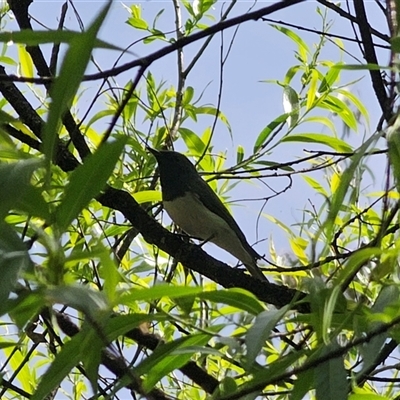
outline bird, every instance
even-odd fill
[[[160,178],[163,206],[173,222],[177,225],[186,233],[192,237],[207,242],[211,242],[228,252],[242,262],[252,276],[260,280],[268,281],[257,265],[257,260],[262,258],[248,243],[244,234],[229,211],[205,180],[200,176],[195,167],[187,157],[179,152],[166,150],[156,150],[152,148],[147,148],[157,160]]]

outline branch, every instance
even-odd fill
[[[13,82],[0,80],[0,92],[16,112],[23,123],[28,126],[35,136],[40,139],[42,136],[42,131],[44,124],[44,122],[29,102],[18,89]],[[62,168],[66,172],[74,170],[79,164],[75,157],[67,150],[67,146],[58,139],[57,144],[57,150],[54,162]],[[20,133],[12,127],[8,125],[3,125],[6,131],[12,136],[16,138],[38,150],[38,141],[31,142],[24,134]],[[5,73],[4,67],[0,65],[0,73]]]
[[[75,147],[78,151],[81,158],[83,159],[90,154],[90,150],[83,136],[70,111],[66,110],[62,119],[62,121],[68,132]],[[28,30],[32,30],[32,28],[28,14],[28,8],[32,0],[17,1],[13,0],[8,0],[9,5],[17,20],[20,29]],[[50,69],[39,46],[26,46],[27,53],[29,53],[36,68],[39,76],[46,77],[52,76]],[[50,90],[51,82],[52,81],[43,82],[48,92]],[[3,70],[2,73],[6,74]]]
[[[203,30],[182,38],[171,44],[157,51],[136,60],[100,73],[85,75],[84,80],[90,81],[118,75],[135,67],[145,66],[148,67],[155,61],[173,52],[199,40],[240,24],[252,20],[258,20],[263,16],[271,14],[277,11],[305,1],[306,0],[284,0],[282,1],[249,13],[223,21]]]
[[[97,199],[102,205],[121,212],[141,233],[143,237],[148,243],[153,244],[165,251],[188,268],[199,273],[226,288],[240,287],[251,292],[262,301],[280,307],[287,305],[305,298],[305,293],[282,286],[258,280],[246,274],[241,270],[233,268],[222,262],[215,259],[202,250],[200,246],[185,242],[178,236],[168,231],[146,213],[128,192],[108,187],[103,194],[99,195]],[[300,303],[293,306],[300,312],[309,312],[309,305]]]
[[[358,338],[351,341],[345,345],[328,352],[323,355],[316,358],[308,357],[304,364],[298,367],[291,368],[286,372],[272,376],[271,378],[267,378],[263,380],[257,379],[257,383],[253,385],[247,385],[247,387],[241,390],[237,390],[234,394],[220,397],[220,400],[238,400],[249,394],[263,390],[268,385],[272,385],[287,379],[294,375],[298,375],[303,372],[311,370],[330,360],[341,357],[354,347],[367,343],[377,336],[388,331],[391,328],[399,324],[400,324],[400,317],[396,317],[392,321],[383,324]],[[268,371],[264,371],[264,375],[268,376]]]
[[[193,361],[190,361],[178,369],[208,393],[212,394],[219,384],[217,380],[208,374]],[[145,333],[139,328],[134,328],[123,335],[138,343],[139,345],[154,351],[158,347],[163,345],[163,342],[156,335],[149,333]],[[79,333],[79,329],[66,315],[59,312],[55,312],[58,324],[61,330],[67,335],[71,337]],[[109,356],[108,352],[103,355],[103,361],[108,368],[107,363],[111,366],[110,370],[117,376],[123,376],[127,367],[121,368],[120,364],[108,360]]]
[[[334,11],[341,16],[345,18],[354,23],[358,24],[359,22],[357,18],[344,10],[332,2],[328,0],[317,0],[317,2]],[[368,24],[368,28],[371,33],[375,36],[388,43],[390,42],[390,37],[387,35],[381,33],[373,28]],[[357,1],[353,2],[357,4]]]
[[[330,38],[336,38],[360,44],[360,42],[357,38],[353,38],[341,35],[328,32],[322,31],[315,29],[307,28],[301,25],[293,24],[280,20],[275,20],[263,17],[262,20],[266,22],[270,22],[275,24],[279,24],[283,26],[286,26],[294,28],[298,30],[312,33]],[[388,45],[385,45],[374,43],[373,42],[373,46],[389,50],[392,48]]]
[[[377,356],[375,362],[370,365],[369,368],[364,371],[363,370],[361,375],[360,373],[356,378],[357,385],[363,385],[363,382],[364,384],[366,380],[371,380],[370,374],[374,371],[376,367],[385,362],[385,361],[390,355],[397,347],[399,343],[393,339],[390,342],[385,344],[381,351]]]
[[[354,6],[357,17],[357,24],[358,24],[364,48],[364,57],[367,63],[379,65],[371,35],[370,28],[367,18],[363,1],[355,1]],[[383,82],[380,70],[374,70],[370,69],[369,71],[374,90],[384,116],[384,117],[388,123],[391,118],[392,114],[390,106],[390,100],[387,95]]]

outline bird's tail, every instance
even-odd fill
[[[259,268],[256,263],[256,261],[252,262],[254,263],[249,264],[245,264],[245,266],[252,276],[260,280],[266,281],[269,282],[268,280]]]

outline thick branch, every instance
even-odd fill
[[[99,195],[97,199],[103,205],[119,211],[131,222],[133,226],[139,230],[144,238],[148,243],[153,244],[165,251],[188,268],[201,274],[227,288],[238,287],[248,290],[257,296],[261,301],[281,307],[303,298],[305,294],[301,292],[282,286],[258,280],[246,274],[241,270],[233,268],[215,259],[202,250],[199,246],[185,242],[177,235],[171,233],[164,228],[146,213],[128,192],[108,187],[103,194]],[[297,304],[295,307],[301,312],[309,312],[308,304]]]
[[[217,387],[219,382],[196,364],[195,362],[191,361],[179,368],[179,370],[208,393],[212,394]],[[124,336],[128,337],[138,343],[139,345],[154,351],[158,346],[162,345],[162,341],[155,335],[150,333],[144,333],[140,328],[135,328],[124,334]],[[57,312],[56,311],[57,323],[64,333],[71,337],[75,335],[79,332],[79,328],[64,314]],[[111,366],[110,370],[118,376],[124,375],[126,366],[122,366],[126,363],[121,364],[121,362],[117,363],[108,360],[109,356],[108,352],[103,355],[103,361],[106,366]]]
[[[67,109],[64,115],[62,121],[68,132],[74,145],[82,159],[90,154],[90,150],[73,117],[70,111]],[[28,14],[28,8],[32,0],[23,1],[8,0],[9,5],[15,16],[20,29],[32,30],[32,28]],[[42,52],[39,46],[26,46],[27,53],[29,53],[40,77],[51,77],[52,75]],[[48,91],[50,90],[51,82],[46,82],[45,86]],[[2,74],[5,71],[0,71]]]
[[[358,24],[364,48],[364,57],[367,63],[379,65],[371,35],[370,28],[367,18],[363,1],[354,1],[354,7],[356,12]],[[385,87],[382,80],[381,71],[369,69],[369,71],[374,90],[386,121],[388,122],[392,115],[389,99],[386,93]]]

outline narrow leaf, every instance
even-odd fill
[[[311,78],[309,84],[309,88],[307,92],[307,96],[306,109],[309,110],[313,107],[316,95],[317,95],[317,86],[319,79],[318,73],[315,69],[311,70]]]
[[[152,389],[156,383],[169,373],[174,370],[179,368],[188,362],[192,356],[192,352],[180,354],[177,351],[186,347],[197,345],[198,346],[204,345],[210,340],[210,335],[204,334],[198,334],[196,335],[190,335],[160,346],[136,368],[137,375],[147,374],[146,378],[144,379],[143,386],[147,391]]]
[[[107,180],[111,174],[125,144],[125,138],[123,137],[110,143],[105,143],[92,155],[86,158],[84,164],[80,166],[71,174],[70,181],[65,190],[65,195],[55,214],[56,222],[61,231],[65,231],[70,224],[96,195],[105,187]]]
[[[352,152],[353,148],[349,144],[342,140],[331,136],[321,134],[309,133],[302,133],[298,134],[285,136],[282,140],[282,142],[290,142],[313,143],[317,143],[325,145],[339,152]]]
[[[253,151],[256,152],[263,146],[270,135],[276,128],[284,123],[287,119],[289,115],[286,113],[279,116],[274,120],[271,122],[261,131],[256,140]]]
[[[79,363],[81,356],[81,342],[85,335],[81,332],[72,338],[69,342],[65,343],[48,369],[43,375],[35,392],[32,396],[30,400],[42,400],[46,398],[52,390],[57,387],[75,366]]]
[[[29,190],[31,177],[34,171],[43,164],[41,160],[35,159],[29,159],[7,164],[0,164],[0,218],[6,215],[9,210],[16,207],[22,199],[21,206],[26,198],[26,194]]]
[[[0,273],[1,277],[0,284],[0,304],[3,304],[8,298],[10,293],[16,285],[21,273],[33,265],[32,264],[26,246],[10,226],[4,222],[0,222]]]
[[[291,86],[287,85],[284,87],[283,98],[283,106],[285,113],[289,114],[287,121],[289,128],[294,127],[298,121],[299,117],[299,99],[297,93]]]
[[[254,315],[256,315],[265,310],[264,308],[257,298],[252,294],[243,289],[235,288],[230,289],[224,289],[215,291],[205,292],[197,296],[198,297],[212,301],[229,305],[248,312]]]
[[[344,360],[340,357],[335,357],[321,364],[316,368],[314,370],[315,374],[314,374],[316,394],[316,399],[333,400],[348,400],[348,388],[347,373],[344,367]],[[321,355],[335,351],[340,346],[332,343],[325,348]]]
[[[69,47],[62,64],[59,76],[56,79],[51,88],[50,95],[52,99],[49,110],[48,118],[43,130],[43,151],[46,157],[48,168],[53,159],[53,155],[60,125],[60,120],[63,114],[71,103],[78,89],[84,73],[89,62],[96,40],[97,34],[106,16],[111,5],[111,1],[108,1],[88,29],[78,37],[71,40]]]
[[[150,301],[158,299],[162,297],[176,298],[179,297],[192,296],[200,294],[204,290],[201,288],[189,287],[183,286],[181,287],[171,286],[164,284],[160,284],[150,288],[142,289],[133,288],[135,289],[126,290],[122,292],[118,301],[121,304],[127,305],[140,301]]]
[[[341,208],[344,202],[345,197],[348,192],[348,189],[355,173],[356,169],[361,161],[370,145],[380,137],[380,133],[372,136],[356,151],[353,157],[350,165],[342,174],[341,178],[340,183],[336,191],[333,195],[330,205],[328,216],[325,224],[328,228],[328,235],[327,242],[329,243],[332,232],[332,228],[334,224],[335,219]]]
[[[258,314],[253,325],[251,326],[246,335],[245,341],[247,349],[246,357],[246,361],[247,369],[249,369],[254,362],[265,342],[269,337],[272,330],[289,309],[289,307],[284,307],[278,310],[272,310],[264,311]]]
[[[9,43],[11,42],[24,44],[30,46],[34,46],[42,44],[51,43],[57,44],[62,43],[70,43],[75,40],[78,40],[85,33],[66,30],[59,30],[33,31],[29,29],[24,30],[0,33],[0,42]],[[124,50],[124,49],[98,39],[96,39],[94,43],[94,47],[116,50]]]

